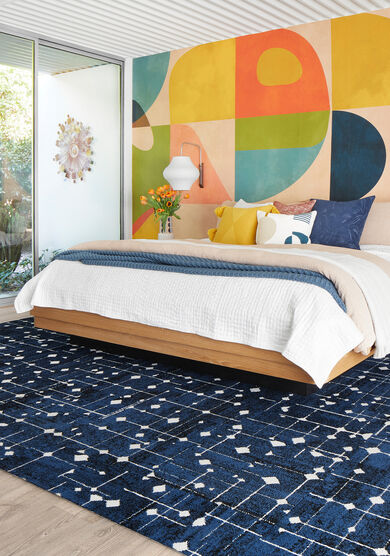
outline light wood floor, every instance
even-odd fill
[[[54,495],[6,472],[0,470],[0,556],[176,556],[177,552],[70,502]],[[29,315],[16,315],[12,307],[0,307],[0,323]]]
[[[11,306],[0,306],[0,323],[3,322],[25,318],[29,316],[29,313],[22,313],[20,314],[16,313],[15,309],[14,309],[13,305],[9,305]]]

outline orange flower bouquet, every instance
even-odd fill
[[[156,190],[152,189],[149,190],[146,196],[140,196],[140,201],[142,205],[145,205],[153,209],[154,216],[156,220],[160,220],[161,224],[161,231],[165,234],[167,222],[170,217],[174,217],[180,220],[180,216],[176,214],[179,209],[182,196],[180,192],[173,190],[169,184],[158,187]],[[183,198],[189,198],[188,193]]]

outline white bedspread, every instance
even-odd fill
[[[21,312],[30,310],[35,306],[49,307],[90,312],[113,318],[128,320],[150,325],[197,334],[215,339],[241,343],[255,347],[277,351],[306,371],[321,388],[332,369],[343,356],[361,343],[363,336],[352,320],[337,304],[328,292],[314,285],[277,279],[239,278],[191,275],[155,271],[85,265],[81,263],[57,260],[25,285],[15,301],[16,311]],[[390,310],[390,298],[382,312]]]

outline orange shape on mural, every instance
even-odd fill
[[[149,239],[156,239],[159,227],[158,223],[154,217],[152,209],[149,209],[138,218],[133,224],[133,228],[132,239],[142,239],[144,238]]]
[[[179,154],[182,142],[189,142],[199,144],[202,150],[202,160],[204,164],[204,172],[203,176],[204,188],[200,188],[198,179],[194,182],[189,193],[189,199],[183,199],[181,203],[196,204],[214,204],[219,203],[232,198],[222,183],[197,134],[189,125],[177,124],[170,127],[170,153],[171,157],[175,156]],[[187,145],[183,154],[190,156],[193,163],[198,167],[199,163],[199,150]]]
[[[326,78],[320,60],[310,43],[297,33],[284,29],[255,34],[236,38],[236,118],[295,113],[325,110],[329,109],[329,98]],[[302,75],[295,82],[277,85],[264,85],[259,82],[258,75],[262,68],[257,66],[261,61],[261,56],[270,49],[288,50],[299,62],[302,69]]]

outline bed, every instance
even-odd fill
[[[160,241],[148,240],[124,240],[119,242],[91,242],[77,246],[52,263],[21,290],[14,305],[19,313],[31,309],[37,327],[83,337],[253,372],[321,387],[327,382],[372,355],[381,359],[390,351],[390,264],[379,247],[375,250],[363,251],[321,246],[238,246],[211,244],[207,241],[187,240]],[[268,275],[257,275],[259,267],[267,269]]]

